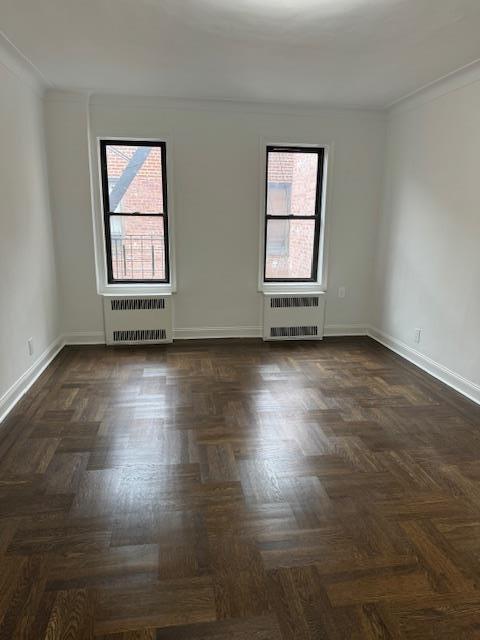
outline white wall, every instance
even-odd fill
[[[97,338],[101,340],[103,332],[103,315],[100,299],[96,294],[95,279],[95,266],[89,173],[88,124],[87,97],[65,93],[60,94],[50,93],[46,100],[46,130],[51,200],[57,241],[57,257],[62,305],[61,310],[61,325],[64,332],[81,342],[83,337],[88,341]]]
[[[458,76],[400,106],[392,112],[389,122],[384,207],[378,241],[379,249],[375,281],[376,298],[373,323],[388,342],[416,359],[413,349],[420,354],[419,364],[430,364],[433,371],[444,376],[450,382],[480,400],[480,365],[480,160],[480,80],[464,79],[465,87]],[[423,330],[420,344],[414,343],[414,330],[417,326]]]
[[[93,97],[90,107],[91,136],[168,137],[173,159],[173,191],[176,234],[177,293],[174,299],[176,329],[231,327],[234,334],[237,329],[259,329],[261,322],[261,297],[257,290],[258,280],[260,193],[262,172],[260,139],[283,142],[334,143],[334,165],[331,185],[327,315],[327,325],[367,326],[371,304],[370,292],[374,247],[373,234],[380,199],[385,123],[385,116],[379,112],[349,110],[299,111],[278,107],[209,103],[183,103],[146,99]],[[52,176],[52,195],[59,240],[59,264],[62,280],[64,330],[68,334],[103,331],[101,303],[96,293],[90,197],[87,169],[87,111],[84,100],[67,94],[51,93],[47,100],[49,153]],[[341,300],[337,296],[338,286],[347,286],[347,297]]]
[[[395,108],[389,115],[386,162],[384,152],[386,121],[382,113],[356,110],[295,110],[280,106],[187,102],[95,96],[90,104],[83,95],[49,91],[45,103],[53,229],[51,224],[42,131],[42,101],[37,89],[4,66],[0,66],[2,144],[0,173],[2,232],[0,236],[1,299],[10,301],[0,307],[0,399],[62,332],[79,342],[103,339],[102,305],[96,290],[89,163],[88,136],[168,137],[172,161],[178,292],[175,296],[175,329],[231,328],[231,333],[255,333],[261,323],[261,296],[257,290],[261,178],[261,141],[334,143],[333,172],[330,176],[327,326],[332,331],[373,325],[373,335],[480,400],[480,342],[477,335],[480,300],[478,284],[480,278],[478,170],[480,131],[480,78],[448,81]],[[33,336],[36,354],[30,358],[25,341]],[[348,288],[345,300],[336,297],[339,285]],[[422,328],[421,344],[414,343],[414,329]],[[59,278],[61,309],[59,319],[56,274]],[[383,210],[378,214],[385,171]],[[56,239],[57,259],[54,263],[53,231]]]
[[[444,82],[395,108],[389,115],[386,160],[384,154],[386,119],[380,112],[352,110],[294,110],[290,107],[103,97],[89,101],[82,95],[49,91],[44,104],[39,84],[1,48],[0,53],[0,126],[3,134],[0,155],[1,230],[0,237],[0,415],[11,400],[63,333],[80,342],[103,339],[102,305],[96,290],[89,164],[88,136],[168,137],[172,163],[177,262],[176,329],[231,328],[232,334],[259,330],[261,319],[261,296],[257,290],[261,178],[261,140],[334,144],[333,172],[330,176],[327,327],[340,333],[373,324],[373,335],[480,401],[480,342],[478,337],[480,262],[479,239],[478,152],[480,145],[480,69]],[[44,144],[44,115],[46,124],[52,225]],[[339,285],[348,288],[345,300],[336,297]],[[414,343],[414,329],[422,328],[421,344]],[[35,353],[28,355],[27,339],[33,337]],[[379,213],[384,171],[383,211]]]
[[[40,89],[2,48],[0,52],[0,128],[1,132],[0,161],[0,417],[17,395],[15,385],[41,356],[59,337],[57,286],[52,225],[50,210],[44,141],[43,104]],[[33,338],[34,354],[29,356],[27,345],[28,338]]]

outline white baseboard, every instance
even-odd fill
[[[61,335],[47,348],[31,366],[28,370],[23,373],[18,379],[0,398],[0,423],[4,420],[17,403],[29,389],[64,346],[64,341]]]
[[[480,386],[416,350],[399,340],[373,327],[368,327],[368,335],[381,344],[417,366],[442,382],[476,403],[480,405]]]
[[[174,339],[197,339],[220,338],[261,338],[263,335],[263,330],[261,326],[244,327],[209,327],[179,328],[173,330]],[[329,325],[325,326],[324,333],[324,337],[345,336],[364,336],[368,334],[368,330],[366,326],[353,324],[354,325]]]
[[[363,327],[359,325],[326,325],[324,336],[348,336],[369,335],[370,337],[476,403],[480,405],[480,386],[416,350],[399,340],[373,327]],[[40,356],[32,365],[0,398],[0,424],[8,414],[43,372],[65,345],[98,344],[105,344],[105,337],[103,332],[75,332],[58,337]],[[262,327],[205,327],[203,328],[182,328],[174,330],[174,339],[236,338],[251,337],[262,338]]]
[[[105,344],[105,336],[104,332],[75,332],[67,334],[63,335],[64,345],[78,345],[101,344]]]
[[[261,338],[263,335],[262,326],[232,326],[230,327],[201,327],[179,328],[173,329],[174,340],[189,339],[242,338]],[[65,345],[100,344],[105,344],[105,336],[103,332],[74,332],[63,336]],[[368,329],[363,325],[326,325],[324,332],[324,337],[358,336],[364,336],[368,334]]]
[[[182,339],[198,339],[221,338],[258,338],[262,337],[262,327],[256,326],[234,326],[230,327],[205,327],[183,328],[178,328],[173,330],[173,335],[175,340]]]
[[[333,324],[329,325],[325,325],[324,330],[324,337],[331,337],[354,336],[364,336],[368,334],[368,328],[364,325],[352,324],[350,325]]]
[[[174,340],[191,339],[240,338],[261,338],[263,334],[262,326],[231,326],[229,327],[199,327],[179,328],[173,329]],[[105,336],[103,332],[75,332],[64,335],[64,344],[69,345],[96,344],[105,344]],[[351,324],[353,325],[329,325],[325,326],[324,337],[356,336],[364,336],[368,334],[368,328],[364,325]]]

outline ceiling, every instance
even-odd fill
[[[209,98],[308,104],[383,107],[480,57],[480,0],[0,0],[0,26],[5,35],[55,88],[101,92],[189,98]]]

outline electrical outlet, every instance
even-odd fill
[[[414,340],[416,344],[420,343],[421,339],[422,330],[420,328],[416,328],[414,334]]]
[[[344,286],[340,286],[338,290],[338,297],[341,298],[345,298],[346,294],[346,289]]]
[[[28,352],[30,356],[33,355],[34,351],[33,338],[29,338],[27,341],[28,348]]]

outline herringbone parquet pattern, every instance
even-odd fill
[[[366,338],[302,344],[264,344],[258,341],[187,342],[165,347],[125,349],[86,347],[64,349],[10,416],[0,432],[0,639],[246,640],[480,639],[480,409]]]

